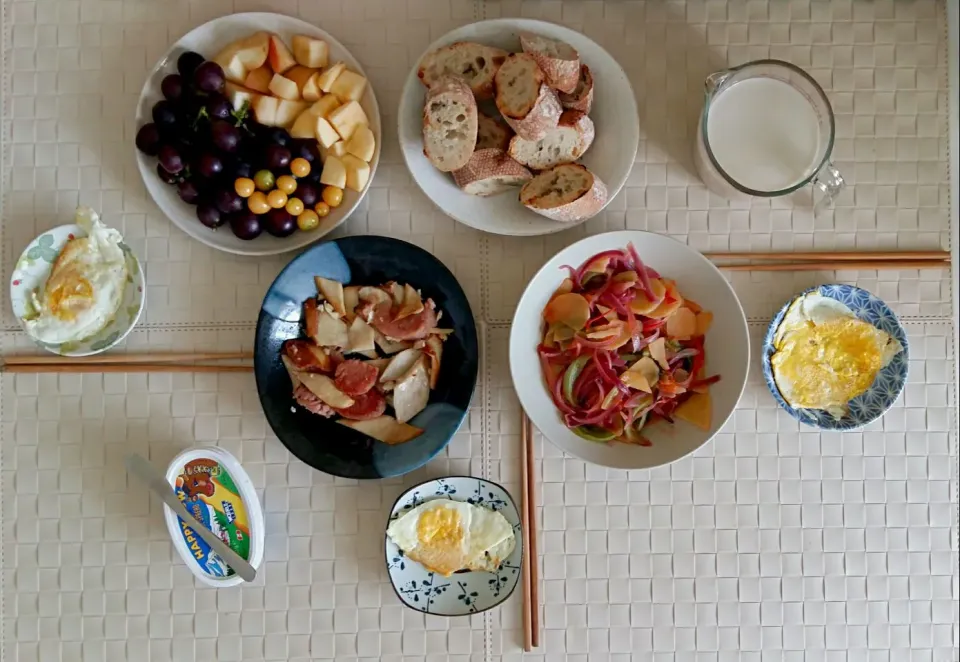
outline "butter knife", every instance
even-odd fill
[[[201,538],[245,581],[252,582],[256,579],[256,570],[212,532],[195,519],[182,504],[165,477],[148,461],[137,454],[129,454],[126,459],[126,466],[129,472],[141,480],[153,493],[164,504],[186,523],[190,524],[193,531]]]

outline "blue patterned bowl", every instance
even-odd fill
[[[402,475],[425,464],[445,447],[465,419],[478,376],[479,356],[476,324],[467,299],[457,280],[439,259],[417,246],[393,238],[364,235],[342,238],[317,244],[296,257],[275,279],[264,299],[256,327],[254,369],[259,397],[267,420],[279,440],[301,461],[328,474],[350,478],[378,478]],[[279,355],[285,340],[300,337],[302,302],[316,293],[315,276],[321,276],[347,284],[378,285],[393,280],[411,285],[435,301],[442,314],[442,325],[454,330],[445,342],[439,380],[426,408],[410,421],[425,432],[408,442],[390,445],[293,405],[291,381]]]
[[[882,416],[894,403],[904,389],[908,371],[908,346],[905,332],[895,314],[884,302],[865,290],[851,285],[833,284],[809,288],[784,305],[770,323],[763,342],[762,359],[762,369],[767,386],[779,405],[800,422],[825,430],[851,430],[863,427]],[[902,345],[903,351],[896,355],[890,363],[879,372],[874,382],[867,391],[850,402],[848,414],[838,420],[824,410],[795,409],[786,402],[780,393],[773,376],[771,365],[771,357],[775,351],[773,339],[791,304],[798,298],[812,292],[840,301],[851,309],[857,317],[888,333]]]
[[[511,555],[505,560],[496,573],[473,571],[460,571],[448,577],[429,571],[420,564],[407,558],[391,539],[385,536],[385,558],[391,583],[398,597],[406,606],[424,613],[443,616],[467,616],[488,610],[504,602],[512,593],[519,582],[523,554],[520,515],[512,498],[502,486],[487,480],[474,477],[454,476],[427,481],[404,492],[393,505],[387,524],[409,510],[429,500],[441,498],[463,501],[500,512],[513,527],[516,537],[516,545]]]

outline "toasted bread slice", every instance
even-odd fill
[[[577,110],[588,114],[592,108],[594,93],[594,83],[592,75],[589,68],[586,64],[581,64],[579,80],[574,91],[570,94],[560,93],[559,98],[564,108],[573,110]]]
[[[607,200],[607,191],[603,182],[585,167],[578,164],[563,164],[541,173],[525,184],[520,192],[520,201],[528,208],[537,213],[553,220],[564,222],[577,222],[593,217],[603,208]]]
[[[424,153],[434,166],[445,172],[453,171],[465,166],[473,154],[477,139],[478,121],[478,113],[475,99],[468,85],[462,78],[449,76],[437,80],[427,93],[423,113],[423,127]]]
[[[477,144],[475,150],[494,149],[507,150],[511,139],[514,135],[512,129],[500,118],[495,118],[481,112],[478,117],[478,133]]]
[[[575,90],[580,74],[580,61],[578,52],[570,44],[531,33],[521,33],[520,40],[523,51],[533,56],[544,73],[547,84],[556,90],[567,93],[571,93]]]
[[[495,195],[514,189],[533,178],[530,171],[508,156],[502,149],[488,148],[475,151],[466,166],[452,173],[456,183],[465,193],[485,197]]]
[[[497,71],[509,54],[507,51],[477,43],[467,42],[458,42],[428,53],[421,61],[418,70],[418,77],[425,86],[431,87],[440,79],[446,76],[455,75],[463,78],[477,99],[491,99],[494,94],[494,78]]]
[[[545,170],[564,163],[572,163],[579,159],[592,143],[595,136],[595,126],[588,116],[578,111],[568,110],[563,112],[557,127],[549,131],[544,137],[537,141],[529,141],[517,136],[511,139],[508,152],[511,157],[523,165],[534,170]]]
[[[507,58],[495,77],[496,89],[496,105],[507,123],[511,126],[518,135],[528,140],[538,140],[557,125],[562,109],[556,93],[544,83],[544,74],[532,56],[528,54],[518,53]]]

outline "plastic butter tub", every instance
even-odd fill
[[[239,463],[229,452],[217,447],[197,447],[183,452],[176,456],[167,469],[166,476],[184,506],[201,524],[215,533],[239,555],[257,570],[262,562],[264,546],[264,524],[262,510],[252,482]],[[215,587],[230,587],[244,582],[193,530],[195,522],[183,522],[170,508],[164,507],[166,523],[174,545],[188,567],[203,583]]]

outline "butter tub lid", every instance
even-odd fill
[[[205,584],[216,587],[233,586],[244,582],[205,541],[194,533],[194,527],[202,525],[215,533],[238,554],[256,569],[262,563],[264,543],[264,524],[261,506],[252,482],[235,457],[223,449],[216,447],[195,447],[182,452],[173,459],[166,472],[166,477],[187,510],[196,518],[197,522],[183,522],[169,507],[164,508],[166,524],[174,545],[188,568]]]

